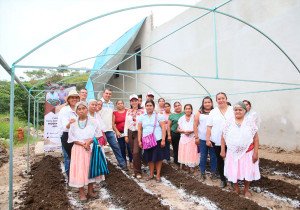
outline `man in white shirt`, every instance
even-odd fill
[[[118,162],[120,167],[124,170],[128,170],[127,167],[126,161],[122,156],[121,151],[114,132],[113,131],[112,121],[113,117],[114,106],[113,102],[110,101],[112,93],[111,89],[106,88],[103,93],[101,100],[103,102],[102,104],[102,108],[100,112],[100,115],[104,123],[106,128],[105,133],[107,140],[109,144],[112,149],[115,156]]]
[[[88,95],[87,89],[83,88],[82,88],[79,93],[80,99],[80,101],[85,101],[85,103]]]

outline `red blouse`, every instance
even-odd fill
[[[126,110],[122,113],[117,112],[119,111],[114,111],[113,113],[115,117],[115,121],[116,127],[117,128],[119,132],[123,133],[124,131],[125,120],[127,111],[127,109],[124,109]]]

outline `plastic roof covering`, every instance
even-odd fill
[[[116,65],[121,62],[124,58],[129,49],[133,43],[138,33],[146,18],[145,18],[130,29],[108,47],[103,50],[98,56],[95,61],[93,68],[99,70],[91,72],[88,80],[86,86],[88,93],[88,100],[96,98],[98,91],[102,91],[104,88],[104,84],[108,82],[111,77],[112,77],[113,73],[106,73],[100,76],[99,75],[102,69],[110,69],[115,66],[116,66],[114,69],[118,69]],[[116,53],[118,55],[112,55]]]

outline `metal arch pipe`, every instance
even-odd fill
[[[153,91],[160,97],[162,97],[159,92],[158,92],[153,88],[149,85],[143,82],[138,81],[138,83],[140,83],[146,86]],[[119,73],[117,74],[119,74],[126,77],[133,79],[135,79],[135,78],[125,74],[117,72]],[[102,73],[104,74],[107,72]],[[96,83],[98,83],[97,81]]]
[[[146,5],[143,5],[135,6],[117,10],[100,15],[89,19],[79,23],[71,27],[66,29],[59,33],[51,37],[32,49],[24,55],[22,56],[13,63],[14,64],[16,64],[23,60],[23,59],[27,57],[34,52],[48,43],[64,34],[77,28],[88,23],[107,16],[119,13],[126,11],[138,9],[142,8],[153,7],[163,6],[176,7],[186,7],[200,9],[204,10],[209,11],[209,13],[215,10],[216,9],[212,9],[198,6],[194,5],[174,4],[150,4]],[[233,0],[230,0],[217,7],[218,8],[222,6]]]
[[[300,75],[300,71],[296,64],[294,62],[288,55],[276,42],[263,32],[251,24],[239,18],[229,14],[219,11],[215,10],[216,13],[229,17],[238,21],[245,24],[253,29],[258,32],[266,38],[280,50],[288,59],[296,69]]]
[[[275,84],[288,85],[299,86],[300,84],[298,83],[276,82],[274,81],[270,81],[252,80],[243,79],[229,78],[223,78],[219,77],[218,79],[216,77],[204,76],[197,76],[193,75],[194,78],[205,79],[220,80],[236,81],[245,82],[262,83]],[[146,74],[153,75],[172,76],[189,77],[191,76],[180,74],[163,73],[157,72],[142,72],[138,71],[120,70],[106,70],[104,71],[111,72],[122,72],[132,74]],[[57,67],[49,66],[34,66],[20,65],[16,65],[16,68],[42,68],[57,69]],[[89,68],[68,68],[66,69],[77,70],[82,70],[97,71],[97,69]],[[70,78],[65,78],[68,79]]]
[[[191,74],[174,64],[162,59],[156,57],[144,55],[140,55],[140,56],[149,58],[160,61],[164,63],[168,64],[183,72],[187,75],[188,75],[197,83],[205,90],[208,95],[210,95],[210,92],[197,80]],[[100,55],[91,57],[77,61],[74,62],[68,65],[69,66],[85,61],[93,58],[105,56],[114,55],[118,55],[122,54],[127,55],[135,55],[131,53],[114,53],[116,54],[112,54]],[[99,76],[95,78],[95,79],[99,77]]]
[[[175,33],[189,25],[204,17],[212,12],[213,12],[217,9],[223,6],[232,1],[233,0],[230,0],[218,6],[213,9],[208,8],[200,7],[193,5],[195,6],[188,5],[192,8],[195,8],[208,10],[209,11],[199,17],[197,17],[197,18],[178,28],[170,33],[155,41],[145,47],[134,53],[134,54],[123,60],[114,66],[109,69],[111,70],[117,67],[118,66],[131,58],[141,52],[144,51],[150,47],[165,39]],[[96,76],[95,80],[97,78]],[[206,88],[205,90],[207,91]],[[209,92],[208,93],[210,96]],[[181,6],[183,6],[182,4]]]

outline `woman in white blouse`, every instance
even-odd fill
[[[80,101],[79,95],[76,90],[71,90],[68,95],[66,99],[66,101],[67,105],[62,108],[59,112],[58,117],[58,127],[60,131],[62,148],[64,159],[65,171],[68,177],[69,177],[69,171],[71,155],[71,151],[73,144],[74,143],[68,143],[68,134],[70,126],[70,124],[74,122],[77,117],[77,115],[75,111],[75,107],[76,103]]]
[[[178,119],[178,126],[177,130],[181,135],[179,143],[178,160],[182,168],[182,165],[189,167],[190,172],[194,172],[194,176],[196,172],[193,168],[199,165],[199,159],[198,146],[196,145],[194,131],[194,118],[193,109],[191,104],[185,104],[184,109],[185,115]]]
[[[130,99],[130,103],[131,109],[128,110],[126,114],[124,130],[124,134],[126,143],[129,143],[132,155],[133,155],[133,162],[134,176],[139,179],[142,177],[141,164],[141,149],[139,146],[138,139],[137,122],[137,118],[143,114],[143,109],[139,109],[138,99],[138,95],[132,94],[129,99]]]
[[[227,186],[227,183],[226,178],[224,175],[224,161],[222,157],[220,156],[221,150],[221,138],[224,125],[226,120],[228,120],[234,117],[233,110],[231,106],[228,106],[227,101],[227,97],[225,93],[221,92],[216,95],[216,101],[218,105],[218,106],[213,109],[210,113],[207,122],[206,143],[207,147],[214,147],[215,152],[217,159],[217,168],[220,176],[221,182],[220,186],[223,188]]]
[[[260,179],[260,175],[258,161],[258,154],[259,140],[257,131],[258,129],[255,123],[251,118],[247,118],[245,114],[247,110],[245,105],[242,101],[234,105],[234,110],[235,118],[230,120],[226,121],[223,132],[221,150],[221,155],[225,160],[224,174],[229,179],[227,180],[234,183],[235,192],[239,194],[238,180],[244,180],[244,190],[243,194],[247,197],[250,197],[252,195],[249,190],[250,183],[251,181]],[[227,147],[227,152],[225,152],[225,144]]]
[[[97,181],[101,181],[103,179],[100,176],[95,178],[89,179],[89,171],[92,151],[91,146],[94,137],[98,138],[102,136],[102,131],[96,119],[88,116],[88,106],[85,101],[81,101],[76,104],[75,110],[79,118],[74,122],[70,126],[68,143],[74,143],[72,150],[72,156],[70,166],[70,171],[69,186],[79,188],[79,200],[83,201],[87,200],[84,190],[84,186],[88,185],[88,197],[97,197],[93,190],[93,183]]]

